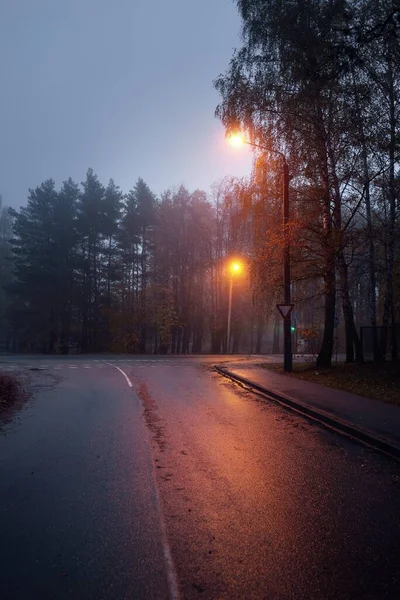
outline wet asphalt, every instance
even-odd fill
[[[295,600],[396,599],[400,597],[400,465],[253,395],[219,377],[210,370],[211,360],[190,358],[129,359],[107,357],[25,358],[0,357],[0,368],[29,376],[32,394],[25,407],[0,429],[0,598],[33,600],[41,598],[144,599],[178,597],[174,584],[178,585],[180,598]],[[117,367],[124,372],[133,385],[132,389]]]

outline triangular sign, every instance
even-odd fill
[[[281,315],[284,319],[289,315],[292,310],[294,306],[294,304],[277,304],[276,306],[279,311]]]

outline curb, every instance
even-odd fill
[[[288,409],[293,411],[334,431],[370,447],[375,450],[400,462],[400,448],[386,440],[378,437],[369,432],[347,422],[305,405],[300,402],[286,396],[279,394],[230,371],[217,365],[214,365],[214,370],[223,376],[237,383],[244,384],[263,397],[278,403]]]

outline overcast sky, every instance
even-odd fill
[[[184,184],[191,190],[199,188],[209,191],[211,184],[227,175],[241,176],[250,173],[251,157],[249,151],[234,151],[225,144],[223,128],[213,115],[220,98],[212,86],[213,80],[227,68],[234,48],[240,45],[240,22],[233,0],[1,0],[0,5],[0,86],[0,192],[5,204],[17,207],[26,203],[28,189],[51,177],[59,184],[70,176],[78,182],[83,181],[87,167],[92,167],[104,184],[111,177],[127,192],[141,176],[158,195],[166,188]]]

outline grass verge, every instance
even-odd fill
[[[332,388],[339,389],[362,396],[375,399],[384,402],[400,406],[400,368],[398,364],[387,363],[377,364],[373,363],[355,364],[337,364],[328,369],[318,369],[309,363],[294,363],[293,372],[289,376],[321,384]],[[283,373],[282,365],[268,363],[261,366],[276,372]]]
[[[23,385],[21,381],[18,377],[0,372],[0,424],[9,421],[14,411],[21,407],[26,397]]]

